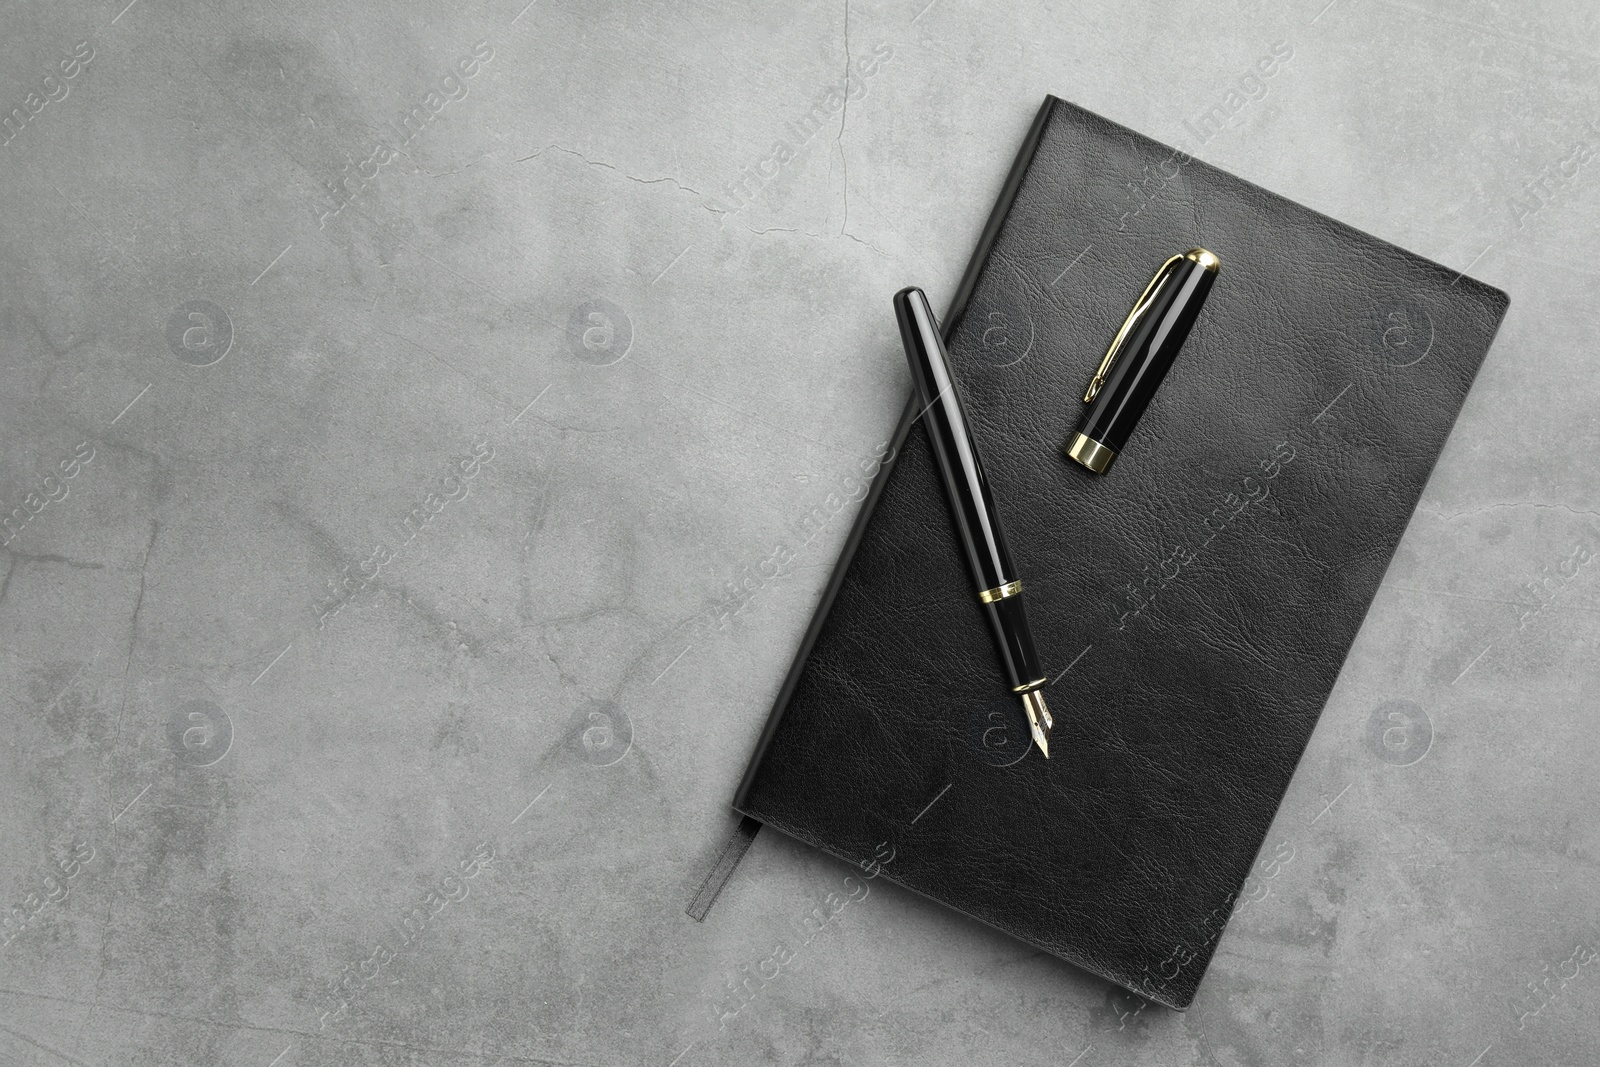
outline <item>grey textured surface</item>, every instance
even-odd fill
[[[983,9],[945,0],[749,9],[723,4],[306,5],[116,2],[9,5],[0,46],[1,139],[0,324],[3,382],[0,854],[0,1051],[16,1064],[929,1064],[1592,1064],[1600,1054],[1600,899],[1593,760],[1600,532],[1587,242],[1600,218],[1600,42],[1590,6],[1343,0],[1176,11],[1145,2]],[[908,391],[888,297],[907,282],[947,299],[1023,130],[1050,91],[1511,292],[1514,304],[1347,665],[1193,1011],[1160,1010],[881,882],[854,900],[842,865],[764,833],[704,925],[683,911],[733,824],[727,802],[855,509],[845,479],[876,454]],[[832,894],[848,902],[814,935],[801,921]],[[1265,80],[1249,72],[1282,41],[1293,53]],[[1219,133],[1195,124],[1217,105],[1233,113]]]

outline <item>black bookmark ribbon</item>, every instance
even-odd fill
[[[743,817],[737,827],[733,830],[714,864],[686,909],[686,913],[697,922],[703,922],[710,909],[753,842],[762,825],[758,820],[748,817]]]

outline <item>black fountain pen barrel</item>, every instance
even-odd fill
[[[979,590],[998,588],[1016,580],[1016,571],[1004,539],[978,451],[972,439],[960,393],[952,377],[939,328],[923,291],[913,287],[898,292],[893,301],[916,392],[925,410],[922,417],[943,479],[961,540]]]
[[[979,597],[985,608],[1010,688],[1019,692],[1037,687],[1044,680],[1020,595],[1020,585],[975,442],[972,438],[959,391],[952,374],[940,332],[924,293],[913,286],[896,294],[894,306],[918,398],[924,408],[923,419]]]
[[[1045,680],[1038,658],[1021,595],[1019,594],[986,604],[986,612],[997,645],[1008,684],[1015,693],[1039,687]]]
[[[965,553],[989,622],[1009,686],[1021,699],[1034,742],[1047,760],[1053,719],[1041,690],[1047,679],[1038,669],[1038,659],[1022,602],[1021,587],[1005,539],[937,323],[924,293],[913,286],[896,293],[893,303],[926,428]]]

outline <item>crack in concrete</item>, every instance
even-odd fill
[[[840,235],[866,247],[878,254],[887,258],[893,258],[889,253],[879,248],[875,244],[842,230]]]
[[[734,212],[711,206],[700,191],[686,185],[674,177],[643,178],[630,174],[622,168],[602,160],[592,159],[582,153],[557,143],[552,143],[514,161],[518,163],[534,158],[552,149],[576,157],[587,165],[614,171],[631,181],[645,185],[670,183],[680,191],[695,197],[704,209],[718,216],[724,224]],[[844,230],[848,220],[848,172],[841,140],[844,133],[848,104],[848,94],[841,116],[840,129],[835,139],[841,158],[841,172],[844,182],[844,215],[839,236],[845,237],[887,258],[893,258],[890,254],[869,241],[864,240]],[[758,229],[740,221],[740,228],[754,235],[763,235],[775,232],[798,233],[817,239],[828,239],[828,235],[790,227],[771,227]],[[848,71],[850,58],[848,43],[848,5],[847,1],[846,24],[846,93],[849,85]]]
[[[120,740],[124,722],[131,663],[137,644],[138,621],[146,591],[146,572],[160,528],[159,520],[152,517],[150,535],[141,565],[139,590],[130,620],[129,644],[122,683],[116,730],[108,760],[108,776],[120,749]],[[114,855],[108,855],[110,884],[108,888],[100,949],[100,965],[92,989],[91,1004],[74,1039],[74,1053],[81,1044],[84,1033],[99,1007],[99,986],[108,968],[108,948],[110,927],[117,889],[117,865]],[[113,841],[119,831],[114,819],[110,830]],[[110,784],[108,780],[105,794],[110,797]]]
[[[835,138],[835,144],[839,151],[842,180],[843,214],[840,233],[844,235],[848,222],[848,192],[849,188],[847,158],[842,141],[846,125],[850,95],[851,58],[849,40],[850,0],[844,0],[844,15],[843,38],[845,61],[844,84],[844,97],[839,128]]]
[[[771,227],[760,229],[744,226],[746,230],[755,235],[764,235],[772,233],[791,233],[815,240],[831,241],[842,237],[867,247],[874,252],[886,258],[894,258],[891,254],[872,243],[842,229],[839,234],[831,235],[793,227]]]
[[[455,169],[434,172],[415,164],[416,172],[431,178],[436,178],[461,173],[488,158],[493,153],[485,152],[472,160]]]
[[[680,191],[692,195],[699,201],[702,208],[720,217],[729,214],[725,209],[715,208],[706,202],[704,195],[697,190],[682,183],[679,179],[669,176],[654,178],[643,178],[630,174],[622,168],[604,161],[591,159],[582,153],[557,143],[552,143],[525,156],[513,161],[513,165],[536,157],[551,149],[576,157],[588,165],[614,171],[631,181],[645,185],[654,185],[664,183],[670,183]]]
[[[140,570],[138,592],[130,621],[129,647],[126,659],[116,732],[112,752],[113,759],[119,748],[126,704],[128,679],[131,669],[131,663],[137,644],[137,630],[139,617],[146,591],[146,573],[155,542],[159,533],[160,525],[158,519],[152,519],[150,533]]]
[[[1419,505],[1417,510],[1448,520],[1452,520],[1496,510],[1527,508],[1538,510],[1558,510],[1576,516],[1600,519],[1600,511],[1576,509],[1564,504],[1533,501],[1518,501],[1493,504],[1451,512],[1425,505]]]

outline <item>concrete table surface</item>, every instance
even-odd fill
[[[0,441],[0,909],[0,1061],[10,1064],[438,1065],[1398,1065],[1594,1064],[1600,1057],[1600,831],[1596,828],[1600,593],[1593,238],[1600,219],[1600,18],[1591,4],[1373,0],[1188,5],[890,0],[791,5],[483,0],[468,5],[97,0],[11,3],[0,16]],[[888,297],[908,282],[947,302],[1021,135],[1049,91],[1512,293],[1512,307],[1343,673],[1193,1010],[1168,1012],[880,881],[806,938],[799,925],[852,871],[776,834],[763,834],[704,924],[684,909],[735,821],[728,801],[856,509],[842,486],[888,435],[908,389]]]

